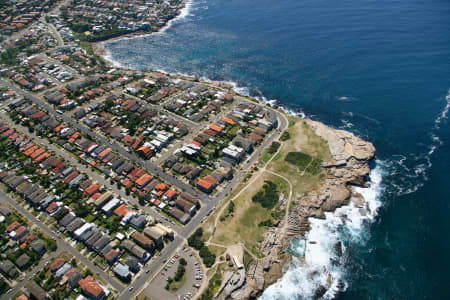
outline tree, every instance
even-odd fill
[[[185,269],[184,265],[180,264],[179,265],[177,271],[174,278],[175,281],[180,281],[185,273]]]
[[[71,263],[72,266],[75,267],[77,266],[77,262],[75,258],[72,258]]]
[[[270,208],[270,209],[274,207],[278,201],[279,197],[276,184],[270,181],[266,181],[266,182],[263,187],[262,190],[258,191],[252,198],[252,201],[260,203],[262,207],[266,208]]]
[[[185,266],[186,264],[187,266],[187,261],[183,258],[180,259],[180,264]]]
[[[230,201],[228,207],[228,212],[229,214],[234,212],[235,205],[233,201]]]
[[[84,218],[88,216],[90,212],[89,208],[85,205],[76,205],[74,210],[75,214],[79,217]]]
[[[284,131],[282,135],[280,136],[280,140],[283,141],[285,141],[291,138],[291,137],[288,131]]]

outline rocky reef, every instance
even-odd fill
[[[328,161],[323,162],[322,167],[327,170],[327,175],[323,183],[317,190],[312,191],[306,195],[295,195],[293,206],[287,219],[289,223],[284,227],[284,218],[279,223],[277,227],[270,228],[265,234],[265,238],[261,245],[261,252],[265,258],[251,264],[246,274],[245,284],[231,294],[222,295],[226,298],[235,299],[248,299],[260,295],[264,289],[281,277],[283,273],[282,269],[290,259],[287,250],[291,236],[304,236],[309,229],[309,217],[324,218],[324,212],[333,211],[337,208],[347,204],[352,196],[358,196],[352,194],[352,185],[364,186],[370,172],[369,163],[374,157],[375,149],[373,145],[349,132],[332,128],[320,122],[308,120],[308,123],[315,133],[326,141],[329,147],[332,158]]]

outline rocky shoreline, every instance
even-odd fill
[[[282,232],[284,220],[279,223],[277,227],[270,228],[265,234],[261,247],[261,251],[264,256],[262,260],[252,263],[247,272],[245,284],[239,289],[227,296],[232,299],[247,299],[258,296],[270,285],[276,282],[284,273],[292,257],[287,251],[290,240],[293,236],[305,236],[310,229],[309,218],[324,218],[324,212],[333,212],[338,208],[348,204],[351,197],[359,198],[360,207],[364,207],[364,199],[352,190],[352,186],[366,186],[368,176],[370,172],[369,163],[375,156],[375,149],[372,144],[346,131],[334,129],[319,122],[308,120],[309,124],[316,134],[321,137],[328,143],[332,157],[331,161],[323,162],[322,167],[327,169],[327,177],[319,189],[301,197],[295,196],[294,205],[288,217],[288,229],[286,233]],[[327,287],[322,287],[317,293],[319,297],[325,293]],[[336,244],[337,252],[341,251],[341,247]]]
[[[294,237],[305,237],[310,229],[309,218],[324,218],[324,212],[333,212],[338,208],[348,204],[351,198],[357,198],[362,208],[365,200],[351,188],[355,186],[366,186],[370,171],[369,162],[375,157],[375,148],[371,143],[364,140],[347,131],[335,129],[317,121],[307,120],[314,132],[328,143],[332,159],[323,163],[322,167],[327,169],[327,177],[318,190],[312,192],[305,196],[295,197],[293,207],[288,217],[287,231],[282,230],[284,226],[284,218],[279,222],[277,227],[270,227],[265,234],[260,248],[264,258],[251,264],[245,274],[245,280],[241,281],[243,284],[217,296],[221,299],[249,299],[261,295],[264,290],[283,276],[292,258],[288,251],[290,241]],[[106,41],[92,43],[95,54],[103,58],[106,64],[112,67],[120,67],[107,57],[109,53],[103,45]],[[108,41],[139,36],[144,34],[138,33],[115,38]],[[326,286],[317,291],[318,298],[326,292]],[[341,251],[340,246],[336,245],[337,252]],[[185,10],[188,1],[183,1]],[[164,28],[171,25],[167,24]]]

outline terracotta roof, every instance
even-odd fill
[[[209,128],[217,132],[221,132],[222,130],[222,128],[216,125],[212,124],[208,126],[210,127]]]
[[[213,185],[209,182],[203,179],[199,178],[197,180],[197,184],[198,186],[203,188],[207,190],[209,190],[212,186]]]
[[[59,132],[61,130],[66,126],[62,123],[63,124],[61,124],[54,128],[54,130],[55,132]]]
[[[105,259],[109,261],[111,261],[118,253],[119,252],[113,249],[112,249],[105,255]]]
[[[198,146],[202,146],[200,145],[202,144],[197,141],[191,141],[191,144]]]
[[[53,211],[57,206],[58,208],[58,204],[56,202],[52,202],[47,208],[46,211],[49,213],[53,212]]]
[[[214,137],[217,135],[217,132],[213,130],[209,129],[206,129],[204,133]]]
[[[169,189],[166,193],[165,195],[170,198],[175,197],[173,196],[177,195],[177,192],[175,190],[171,189]]]
[[[91,196],[91,199],[96,200],[101,196],[101,193],[97,192]]]
[[[203,178],[203,179],[208,182],[212,184],[216,184],[217,182],[217,180],[212,176],[210,175],[208,175]]]
[[[37,157],[34,161],[34,162],[38,163],[44,159],[51,156],[51,154],[47,152],[45,153],[44,153]]]
[[[57,269],[64,264],[65,260],[62,258],[57,258],[50,264],[49,268],[52,272],[53,271]]]
[[[227,117],[223,117],[222,120],[228,124],[233,125],[236,123],[236,122],[231,119]]]
[[[90,186],[85,189],[85,192],[89,195],[91,195],[99,190],[99,185],[95,184],[91,184]]]
[[[85,291],[89,294],[94,295],[92,296],[97,297],[103,292],[103,288],[95,281],[93,277],[89,275],[85,278],[80,280],[78,283],[80,285],[81,289]]]
[[[142,146],[136,150],[142,152],[145,154],[147,154],[151,152],[151,149],[149,147],[145,146]]]
[[[42,148],[40,148],[38,149],[31,154],[30,157],[33,159],[39,156],[45,152],[46,151]]]
[[[20,295],[20,296],[15,299],[17,300],[28,300],[29,298],[24,294]]]
[[[121,205],[114,210],[114,214],[116,214],[116,215],[124,217],[129,211],[126,205],[124,204]]]
[[[136,184],[140,186],[142,186],[146,184],[151,178],[152,180],[152,176],[148,174],[145,174],[143,175],[136,180]]]
[[[24,155],[29,156],[36,150],[39,148],[39,147],[35,145],[36,146],[34,146],[30,148],[24,152]]]
[[[26,230],[25,227],[21,226],[20,226],[16,229],[15,230],[16,234],[19,235],[21,234]]]
[[[122,186],[123,185],[126,187],[130,187],[133,183],[132,181],[127,178],[122,182]]]
[[[99,153],[98,156],[100,158],[106,156],[110,151],[111,153],[111,149],[107,148],[106,149]]]
[[[10,232],[14,230],[21,225],[20,224],[20,223],[16,221],[14,221],[14,222],[10,224],[7,228],[7,231]]]
[[[156,190],[166,191],[164,190],[168,189],[168,185],[164,183],[158,183],[155,187]]]

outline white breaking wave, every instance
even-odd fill
[[[347,102],[351,101],[356,99],[356,98],[349,96],[340,96],[335,98],[339,101],[346,102]]]
[[[192,16],[193,6],[194,3],[193,0],[187,0],[184,7],[176,17],[168,21],[168,23],[158,31],[150,33],[133,36],[126,36],[110,41],[101,42],[100,44],[105,50],[106,54],[102,57],[109,62],[115,67],[120,68],[127,69],[130,67],[125,65],[114,59],[113,60],[112,53],[108,50],[107,45],[109,43],[114,43],[120,40],[126,40],[143,38],[147,36],[154,35],[160,35],[166,32],[172,25],[185,19],[190,16]],[[207,7],[200,7],[204,9],[207,9]],[[203,3],[199,1],[198,3]]]
[[[347,289],[345,265],[347,253],[342,241],[343,237],[347,240],[364,245],[367,240],[367,228],[375,219],[378,210],[381,205],[380,196],[384,188],[382,184],[382,178],[385,171],[383,162],[377,160],[377,166],[370,173],[370,187],[366,188],[358,187],[353,191],[362,195],[364,199],[364,206],[359,206],[358,197],[353,197],[348,205],[337,209],[334,213],[329,212],[325,213],[325,219],[310,218],[311,230],[307,233],[305,246],[291,245],[291,250],[298,249],[297,256],[302,256],[304,250],[304,258],[294,257],[284,275],[277,282],[266,289],[260,299],[264,300],[325,299],[334,299],[336,294]],[[290,243],[298,243],[296,239]]]
[[[415,192],[423,186],[428,179],[427,170],[432,167],[432,156],[439,147],[443,145],[443,142],[438,134],[442,124],[446,122],[448,118],[448,114],[450,107],[450,89],[445,97],[445,105],[434,121],[434,124],[429,134],[431,142],[423,153],[406,156],[400,155],[394,156],[392,160],[387,163],[392,177],[392,184],[393,188],[392,193],[398,196],[409,194]]]
[[[344,124],[339,128],[344,129],[350,129],[354,127],[354,124],[352,123],[348,120],[343,119],[340,121]]]
[[[450,108],[450,91],[449,89],[447,96],[445,97],[446,105],[438,117],[436,118],[434,127],[435,127],[436,130],[440,129],[440,125],[442,121],[447,120],[447,115]]]
[[[192,16],[193,0],[187,0],[185,6],[180,12],[180,14],[176,17],[170,20],[169,21],[163,28],[154,34],[162,34],[174,24],[182,20],[188,18],[186,17]]]

